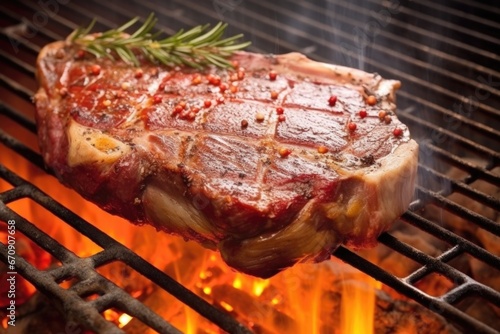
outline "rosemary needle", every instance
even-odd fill
[[[100,33],[90,34],[95,22],[95,18],[86,28],[80,27],[70,34],[67,39],[68,42],[78,45],[88,52],[98,57],[107,57],[111,59],[118,57],[126,63],[132,65],[139,66],[138,54],[145,56],[149,61],[170,66],[185,65],[196,68],[201,68],[207,65],[213,65],[224,68],[233,66],[227,59],[235,51],[243,49],[250,45],[250,42],[238,42],[243,36],[242,34],[222,39],[227,23],[218,22],[212,29],[209,25],[199,25],[186,31],[182,30],[167,38],[157,40],[159,32],[151,33],[158,20],[152,12],[142,25],[135,32],[128,34],[124,32],[139,20],[139,17],[134,18],[117,28]]]

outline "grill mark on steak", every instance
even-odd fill
[[[407,208],[413,192],[417,158],[417,144],[409,138],[408,129],[393,115],[387,124],[377,116],[382,109],[390,115],[395,108],[394,92],[400,83],[356,70],[313,62],[298,54],[267,56],[238,52],[234,57],[245,70],[244,78],[235,79],[236,71],[210,68],[202,72],[184,68],[170,69],[143,62],[141,66],[142,76],[136,76],[137,69],[121,63],[87,56],[82,59],[74,59],[75,50],[60,42],[45,47],[38,58],[37,69],[41,86],[35,98],[40,147],[47,164],[54,169],[60,180],[110,212],[121,215],[137,223],[150,223],[160,229],[202,242],[206,246],[219,249],[226,262],[234,268],[256,276],[268,277],[299,261],[321,261],[341,243],[357,247],[373,246],[378,236]],[[375,105],[365,103],[367,91],[379,99]],[[274,81],[267,77],[271,69],[279,73]],[[285,120],[280,120],[276,107],[283,107]],[[396,126],[404,131],[401,136],[392,135]],[[60,49],[65,49],[63,58],[53,56]],[[333,94],[337,99],[333,106],[328,101]],[[97,74],[91,70],[97,63],[100,68]],[[366,110],[366,118],[359,115],[360,109]],[[355,130],[350,129],[349,123],[356,123]]]

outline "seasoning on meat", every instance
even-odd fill
[[[357,248],[374,246],[378,237],[407,209],[413,194],[417,165],[418,145],[410,139],[408,128],[396,118],[394,96],[400,83],[354,69],[314,62],[299,54],[271,55],[237,52],[229,60],[235,68],[203,68],[157,66],[138,54],[139,67],[135,67],[122,61],[95,57],[66,42],[57,42],[44,47],[37,61],[37,76],[41,86],[35,97],[39,143],[44,160],[62,182],[111,213],[122,216],[134,223],[154,225],[160,230],[200,242],[207,247],[219,250],[227,263],[237,270],[260,277],[269,277],[298,262],[327,260],[334,249],[341,244]]]

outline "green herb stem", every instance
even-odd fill
[[[228,59],[235,51],[243,49],[250,45],[250,42],[237,42],[243,37],[241,34],[221,39],[228,25],[220,22],[210,29],[210,25],[202,25],[194,27],[187,31],[181,30],[171,36],[161,40],[157,40],[160,33],[151,33],[158,21],[153,12],[136,31],[130,34],[124,32],[139,20],[138,16],[117,28],[100,33],[89,34],[95,24],[95,19],[86,28],[80,27],[68,36],[67,40],[71,43],[75,44],[97,57],[106,57],[112,59],[118,57],[126,63],[132,65],[139,66],[138,54],[142,54],[150,61],[170,66],[185,65],[199,69],[210,64],[219,67],[226,68],[232,66]]]

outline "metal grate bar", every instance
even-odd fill
[[[499,8],[493,5],[492,6],[490,2],[487,2],[487,4],[482,4],[481,2],[472,0],[454,0],[457,2],[467,5],[471,7],[475,7],[480,8],[488,12],[499,14],[500,14],[500,12]]]
[[[470,174],[464,182],[468,184],[472,183],[478,179],[484,180],[496,186],[500,186],[500,176],[496,175],[489,170],[485,168],[475,165],[429,142],[425,143],[420,142],[421,149],[432,153],[434,157],[439,158],[451,164],[456,167],[468,172]]]
[[[28,100],[33,96],[34,92],[10,78],[1,73],[0,74],[0,84],[10,88],[12,90],[17,94],[24,98],[24,99]]]
[[[405,278],[405,281],[410,284],[414,284],[418,281],[435,270],[430,266],[423,266]],[[460,246],[457,245],[449,249],[437,257],[436,260],[440,261],[445,263],[463,254],[463,251]],[[455,276],[453,279],[456,280],[455,284],[461,285],[468,281],[467,278],[462,275]],[[385,242],[392,245],[398,243],[397,239],[391,235],[383,237],[387,239]]]
[[[6,60],[12,64],[18,69],[22,72],[28,75],[33,75],[34,71],[35,73],[35,68],[31,65],[17,58],[10,54],[9,54],[2,50],[0,50],[0,58]]]
[[[14,198],[11,194],[8,199],[28,197],[34,200],[100,246],[105,249],[113,248],[116,256],[115,260],[119,260],[127,264],[135,270],[154,282],[181,301],[212,321],[223,329],[231,333],[252,333],[246,328],[237,322],[234,318],[212,306],[176,281],[153,266],[133,252],[78,216],[55,201],[29,182],[25,181],[2,165],[0,165],[0,175],[13,185],[20,188],[8,192],[17,194]],[[21,223],[15,227],[36,242],[42,247],[64,263],[70,263],[74,262],[75,255],[51,238],[39,230],[32,224],[23,219],[0,202],[0,219],[4,220],[15,219]],[[56,296],[65,303],[62,290],[53,280],[49,282],[43,279],[44,283],[50,287],[36,287],[44,292]],[[83,304],[72,297],[68,297],[69,303],[76,303],[86,308],[88,304]],[[28,268],[23,268],[29,280],[36,278]],[[90,271],[94,275],[99,275],[93,270],[82,270],[81,274]],[[3,202],[8,203],[4,198],[0,197]],[[152,323],[147,323],[154,328]],[[38,282],[32,282],[35,286]],[[123,305],[117,300],[117,304]],[[2,256],[7,255],[6,251]],[[88,326],[92,324],[84,324]]]
[[[486,325],[458,310],[441,299],[430,296],[422,292],[413,286],[408,284],[403,280],[384,271],[380,271],[380,269],[372,263],[348,250],[343,247],[341,247],[332,254],[340,259],[373,277],[377,280],[391,287],[400,293],[411,298],[433,311],[440,314],[444,317],[457,323],[467,330],[477,333],[493,334],[498,332]]]
[[[7,134],[2,130],[0,130],[0,142],[6,146],[22,156],[40,168],[44,170],[44,162],[42,157],[38,154],[23,144],[13,137]]]
[[[480,24],[482,25],[486,25],[492,28],[500,29],[500,23],[492,21],[477,16],[473,14],[469,13],[464,14],[462,11],[456,10],[448,6],[442,5],[438,3],[425,0],[423,0],[418,3],[416,7],[428,7],[434,12],[450,13],[458,17],[466,18],[474,23]]]
[[[480,153],[488,157],[491,157],[495,161],[494,164],[497,165],[500,160],[500,152],[491,149],[484,146],[480,145],[469,139],[461,136],[456,133],[441,127],[433,124],[421,118],[416,116],[409,113],[400,113],[399,116],[402,120],[408,120],[415,124],[424,128],[428,130],[435,130],[438,136],[438,140],[445,141],[441,138],[449,138],[459,144],[474,152]]]
[[[58,40],[62,37],[58,34],[53,32],[45,27],[45,25],[41,25],[33,26],[32,22],[28,20],[23,20],[23,17],[22,17],[17,13],[7,8],[3,7],[1,12],[5,15],[7,15],[12,18],[19,22],[24,27],[33,29],[33,30],[41,32],[47,37],[54,40]]]
[[[448,53],[438,50],[436,46],[443,42],[438,34],[429,35],[429,30],[421,29],[408,22],[402,22],[395,14],[387,24],[387,28],[392,27],[398,27],[392,30],[400,32],[400,34],[391,33],[388,29],[382,29],[378,32],[379,36],[383,37],[388,39],[386,44],[391,44],[399,47],[403,46],[407,49],[409,54],[421,52],[429,56],[436,57],[451,64],[471,68],[489,75],[491,74],[500,77],[500,72],[495,71],[495,68],[488,68],[474,62],[469,61],[460,57],[454,56],[455,53]],[[367,7],[365,3],[357,4],[352,1],[349,2],[335,2],[335,6],[344,12],[348,11],[353,15],[338,16],[338,20],[358,29],[362,29],[366,23],[364,20],[352,20],[352,16],[359,15],[363,15],[368,18],[373,18],[373,13],[378,9],[384,9],[385,7],[379,5],[379,2]],[[333,10],[323,8],[311,3],[302,2],[298,0],[291,0],[304,8],[313,10],[321,15],[325,15],[330,18],[336,14]],[[401,37],[404,31],[410,31],[419,37],[409,39]],[[421,40],[429,38],[429,36],[433,36],[436,40],[431,43],[423,44]],[[401,3],[400,10],[404,12],[407,8]]]
[[[442,195],[436,193],[428,190],[422,187],[417,187],[418,194],[417,195],[418,198],[424,200],[425,204],[431,203],[436,204],[445,209],[456,214],[493,233],[500,236],[500,225],[493,221],[462,206],[456,204]]]
[[[369,47],[385,55],[390,55],[403,60],[409,64],[417,65],[421,68],[442,74],[447,78],[453,78],[467,85],[471,84],[469,79],[461,75],[417,59],[413,57],[409,57],[405,52],[401,52],[396,48],[387,48],[382,44],[374,43]],[[286,15],[313,27],[325,31],[332,31],[332,26],[311,19],[306,16],[298,14],[301,11],[293,11],[289,9],[280,7],[268,2],[262,2],[255,0],[249,0],[253,3],[273,10]],[[423,49],[427,52],[432,52],[434,49],[422,44],[417,40],[409,40],[388,31],[382,30],[377,33],[400,45],[404,45],[408,50]],[[374,17],[377,9],[385,9],[376,2],[376,7],[367,9],[367,4],[358,6],[353,2],[345,3],[339,2],[335,2],[335,9],[354,11],[357,15],[361,14],[367,17]],[[330,9],[320,8],[311,3],[295,1],[298,6],[314,10],[320,15],[327,15],[333,13]],[[335,17],[337,20],[354,28],[362,28],[365,22],[351,19],[348,15]],[[339,36],[347,40],[352,39],[352,35],[346,33],[339,29],[336,29],[334,24],[335,37]],[[295,34],[302,33],[315,40],[324,41],[301,30]],[[400,21],[396,18],[392,18],[389,24],[397,25]],[[439,42],[443,42],[440,35],[435,35]],[[418,74],[418,72],[412,71],[413,73]],[[428,32],[425,37],[429,37]],[[408,23],[403,26],[406,28]]]
[[[410,211],[405,212],[401,218],[405,221],[418,228],[452,245],[460,245],[464,251],[492,266],[496,268],[500,268],[500,258],[488,252],[484,249],[461,237],[444,228],[439,226],[424,218]],[[379,241],[383,242],[383,237]]]
[[[6,105],[0,101],[0,113],[13,120],[19,124],[33,133],[36,133],[36,127],[35,122],[31,119],[20,113],[14,109]]]
[[[401,6],[401,12],[406,14],[410,17],[415,17],[423,20],[425,25],[431,25],[431,27],[436,26],[440,28],[444,27],[445,28],[453,31],[454,32],[459,32],[467,36],[472,37],[480,41],[487,41],[493,43],[500,44],[500,40],[495,36],[488,35],[479,31],[473,30],[466,26],[462,26],[455,23],[446,21],[439,17],[434,17],[419,11],[414,10],[405,6]],[[485,10],[489,11],[493,11],[497,8],[491,7]],[[473,6],[480,7],[480,5],[477,1]]]
[[[419,171],[423,176],[432,177],[432,179],[437,180],[442,183],[440,184],[445,184],[449,186],[449,191],[443,188],[442,194],[447,195],[454,191],[461,193],[479,202],[489,206],[494,209],[500,207],[500,199],[497,199],[490,195],[485,194],[473,188],[462,182],[454,180],[426,166],[419,164]]]
[[[56,283],[52,281],[50,275],[47,275],[37,270],[28,263],[21,257],[16,257],[16,269],[40,291],[59,299],[60,300],[66,300],[65,313],[76,312],[80,313],[84,319],[96,319],[91,323],[85,323],[86,327],[91,328],[97,331],[115,334],[123,334],[124,332],[118,329],[109,322],[100,316],[95,309],[81,302],[81,300],[71,294],[67,294],[61,295],[60,288]],[[5,263],[7,260],[7,247],[2,243],[0,243],[0,257]],[[19,219],[20,227],[23,223],[22,219]],[[8,216],[12,218],[16,216]]]
[[[136,317],[161,333],[181,334],[181,332],[174,328],[151,310],[126,293],[120,288],[96,272],[94,267],[89,259],[79,259],[72,253],[26,220],[9,209],[2,203],[0,203],[0,219],[6,220],[11,219],[16,219],[16,228],[31,238],[36,238],[37,242],[48,251],[55,255],[59,255],[58,259],[63,261],[68,277],[78,277],[80,282],[71,287],[69,292],[59,286],[53,277],[51,271],[39,271],[23,259],[16,256],[16,267],[22,275],[26,278],[41,292],[57,298],[61,304],[64,312],[70,316],[73,312],[79,314],[79,318],[84,315],[84,326],[95,331],[104,333],[125,333],[102,317],[99,313],[113,306],[119,307],[127,313]],[[95,300],[87,302],[80,297],[84,295],[97,292],[102,295]],[[0,248],[2,256],[7,253],[4,245],[0,242]],[[102,300],[110,300],[106,303],[102,303]],[[88,281],[91,285],[85,285]],[[100,303],[100,307],[95,306]]]

